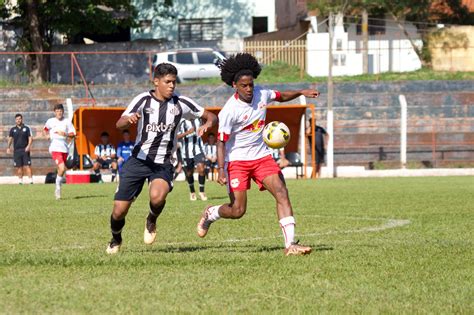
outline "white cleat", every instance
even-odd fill
[[[120,251],[121,243],[119,243],[113,239],[112,239],[110,243],[109,242],[108,246],[106,250],[106,253],[111,255],[116,254]]]
[[[203,201],[207,201],[208,199],[205,193],[204,192],[200,192],[199,195],[201,200]]]
[[[196,194],[194,193],[190,193],[190,201],[196,201],[197,199]]]
[[[146,245],[150,245],[153,244],[156,238],[156,224],[151,223],[146,220],[144,232],[144,242]]]
[[[60,200],[61,198],[61,189],[56,188],[55,191],[55,198],[56,200]]]

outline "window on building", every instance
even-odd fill
[[[177,53],[176,56],[176,62],[182,64],[193,64],[193,58],[192,53]]]
[[[339,56],[338,54],[334,54],[333,57],[333,65],[335,66],[339,66]]]
[[[223,22],[222,18],[210,18],[206,19],[180,19],[178,28],[179,32],[179,41],[202,41],[221,40],[223,37]]]
[[[369,18],[369,20],[368,31],[369,35],[374,35],[385,34],[385,29],[386,23],[383,15],[379,16],[374,16],[373,18]],[[359,22],[356,27],[357,35],[362,35],[362,24]]]
[[[255,34],[268,32],[268,17],[252,17],[252,33]]]
[[[336,42],[336,46],[338,51],[341,51],[342,49],[342,39],[337,39]]]
[[[340,57],[340,64],[341,66],[345,66],[346,64],[346,56],[345,54],[341,54]]]

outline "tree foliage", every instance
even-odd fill
[[[119,27],[126,28],[135,25],[136,9],[131,5],[130,0],[19,0],[15,1],[9,0],[0,0],[0,15],[19,30],[18,49],[23,51],[42,52],[50,51],[55,34],[64,34],[70,39],[79,33],[106,34],[114,33]],[[49,76],[49,58],[45,55],[31,55],[28,63],[32,81],[40,82],[47,81]]]

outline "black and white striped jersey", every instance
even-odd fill
[[[185,136],[181,139],[182,146],[181,150],[183,159],[190,159],[199,154],[203,153],[204,149],[203,148],[203,143],[201,137],[198,137],[197,132],[198,129],[201,125],[199,119],[189,120],[185,120],[183,119],[180,124],[179,133],[180,134],[187,132],[189,129],[194,128],[194,132],[191,133]]]
[[[162,102],[155,98],[152,91],[148,91],[140,94],[134,98],[125,111],[121,116],[137,113],[141,115],[137,125],[137,136],[135,145],[132,152],[133,156],[139,159],[160,164],[174,163],[174,158],[177,145],[177,129],[181,119],[189,119],[193,120],[202,116],[204,109],[189,98],[183,96],[173,95],[169,100]]]

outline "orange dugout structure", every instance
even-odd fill
[[[107,131],[110,136],[110,142],[116,146],[122,139],[122,131],[117,129],[115,125],[126,107],[79,107],[74,113],[73,122],[77,132],[76,141],[77,150],[80,157],[80,169],[83,169],[83,156],[86,155],[93,157],[95,145],[100,144],[100,135],[103,131]],[[303,163],[304,177],[307,177],[306,170],[306,166],[312,166],[313,171],[315,167],[315,156],[314,133],[309,147],[311,151],[311,160],[309,164],[306,158],[307,137],[305,135],[305,123],[309,118],[312,126],[313,134],[315,127],[315,116],[314,105],[278,105],[268,106],[266,120],[267,122],[276,121],[282,121],[289,127],[291,134],[291,140],[285,148],[285,152],[299,152],[302,158]],[[213,107],[207,107],[205,108],[217,115],[221,108]],[[217,134],[217,127],[215,127],[203,136],[203,140],[207,141],[207,135],[210,132]],[[136,128],[131,127],[129,131],[133,140],[136,136]],[[308,108],[310,110],[311,116],[306,118]]]

